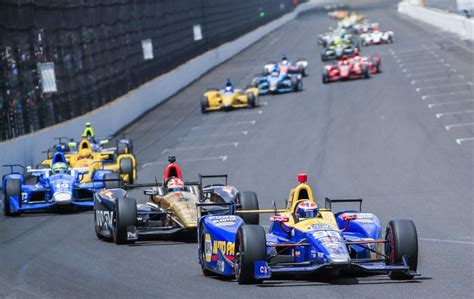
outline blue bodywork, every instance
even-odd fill
[[[112,172],[108,170],[98,170],[93,175],[92,182],[84,183],[80,182],[81,176],[88,171],[80,169],[69,169],[65,174],[52,174],[50,169],[27,169],[27,173],[36,179],[36,183],[32,184],[27,183],[24,174],[19,172],[13,172],[13,166],[8,166],[12,168],[12,172],[2,177],[3,201],[3,207],[5,207],[7,180],[16,180],[20,182],[21,186],[21,194],[9,195],[10,211],[13,214],[18,214],[25,211],[48,209],[57,206],[71,205],[81,207],[93,207],[93,195],[95,191],[104,188],[104,175]],[[58,161],[66,161],[62,152],[56,152],[53,158],[53,164]]]
[[[382,235],[380,221],[374,214],[355,211],[342,211],[335,214],[337,226],[329,224],[314,224],[313,219],[304,220],[298,224],[299,229],[304,226],[303,230],[286,226],[284,222],[273,222],[266,236],[266,260],[254,261],[254,275],[256,279],[268,279],[275,273],[306,273],[324,270],[352,270],[357,269],[369,272],[384,273],[396,270],[409,271],[408,261],[405,256],[403,265],[387,265],[384,255],[384,240],[380,240]],[[241,218],[235,214],[235,207],[231,206],[227,213],[222,213],[218,215],[214,213],[205,215],[200,218],[198,227],[199,245],[198,253],[200,262],[206,270],[225,276],[234,276],[234,258],[237,250],[236,246],[237,236],[240,227],[245,224]],[[356,215],[357,218],[348,222],[342,217],[348,214]]]
[[[272,73],[268,74],[263,74],[253,79],[252,85],[258,88],[260,95],[272,94],[293,92],[294,91],[298,91],[302,89],[302,77],[300,74],[278,73]],[[301,86],[296,86],[298,84]]]

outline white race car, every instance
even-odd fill
[[[394,33],[391,31],[387,31],[383,32],[378,29],[374,29],[372,32],[366,33],[361,34],[360,37],[362,46],[365,46],[377,44],[394,43]]]

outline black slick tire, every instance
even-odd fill
[[[17,216],[21,214],[18,212],[11,212],[10,196],[17,196],[21,206],[21,181],[16,179],[7,179],[5,184],[4,205],[3,210],[4,208],[4,215],[7,216]]]
[[[418,259],[418,241],[416,227],[412,220],[393,220],[388,223],[386,230],[386,237],[385,253],[387,256],[387,265],[399,265],[403,263],[403,257],[407,255],[410,271],[416,272]],[[403,280],[412,279],[414,276],[406,271],[389,271],[389,277],[394,280]]]
[[[137,214],[136,203],[134,199],[128,197],[124,197],[116,200],[115,210],[114,232],[114,241],[117,245],[126,244],[132,244],[136,242],[133,240],[127,240],[127,228],[131,226],[136,227],[137,218]]]
[[[124,158],[120,160],[119,167],[119,171],[121,175],[123,174],[128,175],[128,182],[129,184],[133,184],[134,183],[134,179],[133,174],[134,173],[133,168],[133,162],[131,158]]]
[[[239,284],[252,284],[260,282],[253,277],[255,272],[254,267],[255,261],[264,260],[266,259],[266,246],[265,231],[261,226],[255,225],[243,225],[238,229],[236,244],[235,243],[236,253],[234,261],[235,272],[235,276]]]
[[[240,205],[240,210],[257,210],[259,209],[259,205],[257,195],[255,192],[249,191],[242,191],[244,192],[239,192],[237,195],[237,200]],[[240,216],[244,221],[247,224],[259,225],[259,214],[257,213],[254,213],[250,214],[241,214]]]
[[[207,109],[209,107],[209,103],[208,98],[207,96],[202,96],[201,99],[201,112],[204,114],[208,112]]]

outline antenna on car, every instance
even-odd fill
[[[274,214],[277,215],[277,210],[276,203],[273,199],[272,201],[273,208],[274,210]]]

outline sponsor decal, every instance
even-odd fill
[[[317,231],[312,234],[312,235],[314,238],[320,240],[318,239],[328,238],[333,241],[334,241],[333,237],[334,238],[337,240],[341,239],[340,238],[340,234],[338,232],[330,230],[331,231]]]
[[[209,234],[206,234],[205,237],[205,256],[206,262],[211,262],[212,256],[212,243],[211,238]]]
[[[223,260],[218,260],[217,263],[217,267],[218,271],[223,272],[224,272],[225,268],[225,264]]]
[[[215,240],[213,241],[212,250],[212,254],[217,255],[219,249],[221,251],[223,255],[228,256],[232,256],[233,258],[235,251],[235,245],[233,242],[223,241],[219,241]]]
[[[237,217],[233,215],[225,215],[227,216],[211,217],[210,221],[211,219],[212,224],[218,227],[222,227],[235,225],[237,221]]]
[[[329,224],[311,224],[313,225],[309,225],[307,229],[310,230],[332,230],[333,228],[333,226]]]
[[[113,218],[114,211],[95,210],[96,216],[96,225],[99,227],[103,229],[112,228]]]
[[[103,196],[108,198],[111,199],[113,198],[113,192],[107,189],[104,190],[100,192],[101,196],[102,194]]]

